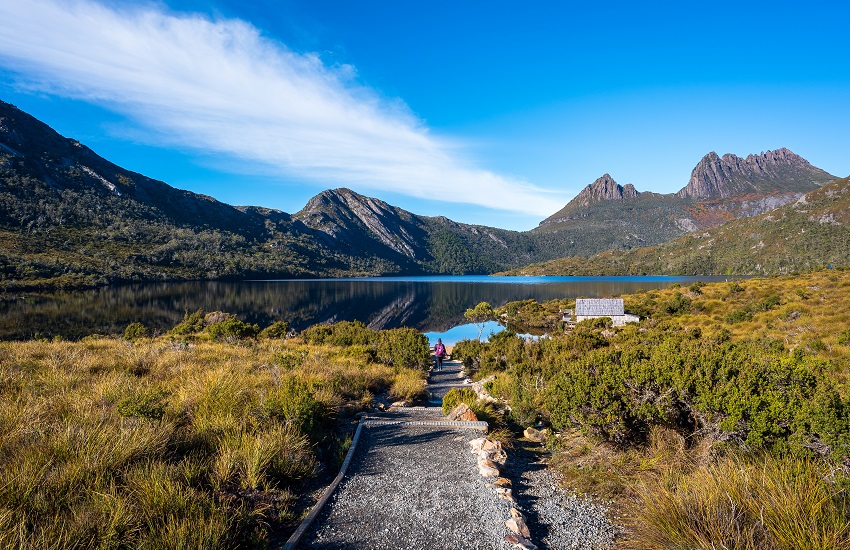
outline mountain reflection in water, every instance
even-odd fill
[[[179,322],[187,310],[224,311],[234,313],[244,320],[264,327],[276,320],[287,320],[296,331],[317,323],[358,319],[374,329],[408,326],[424,331],[444,331],[465,322],[463,312],[484,300],[497,308],[510,301],[532,298],[541,301],[562,298],[613,296],[669,286],[677,282],[685,286],[696,280],[709,281],[724,278],[694,277],[513,277],[457,276],[453,277],[427,277],[269,281],[156,283],[105,287],[91,290],[3,297],[0,303],[0,339],[25,339],[37,336],[76,339],[89,334],[120,334],[129,323],[138,321],[162,333]]]

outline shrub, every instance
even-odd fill
[[[596,317],[598,318],[586,319],[581,321],[576,324],[576,328],[580,330],[583,329],[605,329],[613,327],[613,320],[609,317]]]
[[[267,392],[261,406],[261,413],[264,418],[274,419],[282,425],[297,432],[307,434],[315,438],[325,423],[327,411],[322,403],[316,399],[313,393],[305,383],[298,380],[292,376],[287,376],[279,386]]]
[[[845,330],[839,334],[838,339],[838,344],[845,345],[850,345],[850,329]]]
[[[302,332],[303,336],[308,343],[320,345],[325,344],[337,346],[366,345],[372,344],[376,337],[376,333],[360,321],[343,321],[333,324],[323,324],[311,326]]]
[[[452,358],[461,361],[464,366],[467,370],[477,370],[480,365],[480,358],[482,350],[485,346],[480,341],[476,340],[463,339],[455,344],[452,350]]]
[[[259,328],[257,324],[252,325],[244,322],[234,317],[230,317],[223,321],[212,324],[206,329],[213,339],[220,340],[232,340],[256,337],[259,332]]]
[[[449,413],[460,404],[464,403],[471,408],[476,407],[477,396],[471,388],[452,388],[444,395],[442,402],[442,409],[445,415]]]
[[[412,328],[403,327],[389,330],[380,331],[377,349],[377,357],[378,361],[398,367],[417,368],[425,370],[431,365],[431,355],[428,340],[422,333]]]
[[[125,340],[132,341],[143,338],[146,338],[150,336],[150,332],[148,328],[143,324],[139,322],[135,322],[128,325],[125,330],[123,336]]]
[[[776,452],[810,453],[813,448],[840,458],[850,453],[850,425],[844,411],[850,404],[840,396],[833,381],[824,375],[826,365],[797,351],[789,357],[783,350],[761,341],[721,342],[692,338],[688,331],[634,333],[635,340],[619,340],[617,346],[590,350],[562,364],[549,383],[544,394],[545,407],[554,426],[564,428],[578,424],[590,432],[621,445],[642,442],[653,426],[666,426],[686,434],[711,433],[719,440],[739,443]]]
[[[188,311],[185,311],[183,320],[171,330],[171,333],[177,335],[188,335],[197,333],[202,331],[206,327],[204,320],[205,314],[203,309],[200,309],[195,312],[190,314]]]
[[[702,288],[707,284],[701,281],[696,281],[689,287],[689,291],[694,294],[697,295],[701,295],[702,293]]]
[[[289,324],[285,321],[277,321],[263,329],[259,336],[271,339],[285,339],[289,331]]]
[[[781,298],[777,295],[773,294],[773,295],[768,296],[761,300],[756,308],[760,311],[769,311],[775,308],[781,303]]]
[[[746,308],[740,309],[730,313],[725,316],[725,322],[729,324],[734,324],[742,322],[751,321],[753,318],[753,314],[750,308]]]
[[[167,392],[160,390],[151,390],[149,391],[140,391],[127,396],[118,402],[117,406],[117,410],[120,415],[126,417],[133,417],[144,418],[154,420],[161,420],[165,414]]]
[[[672,298],[664,302],[661,310],[670,315],[679,315],[687,312],[691,307],[692,300],[680,292],[675,292]]]

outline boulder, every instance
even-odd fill
[[[511,480],[503,477],[499,477],[487,485],[487,486],[491,488],[502,487],[508,487],[512,485]]]
[[[480,475],[484,477],[499,477],[499,471],[495,463],[486,459],[479,458],[477,462]]]
[[[504,465],[507,460],[507,453],[502,450],[483,450],[483,449],[477,453],[479,457],[485,458],[499,464]]]
[[[531,541],[524,537],[513,533],[510,533],[503,538],[507,542],[525,550],[536,550],[537,546],[532,543]]]
[[[532,427],[529,427],[524,430],[524,437],[529,440],[534,442],[543,443],[547,440],[549,434],[549,430],[545,428],[540,430]]]
[[[511,518],[505,522],[508,529],[514,533],[522,536],[525,538],[530,538],[530,532],[525,522],[521,519],[515,518]]]
[[[461,403],[454,408],[447,416],[447,420],[452,421],[469,421],[473,422],[478,421],[478,419],[474,412],[465,403]]]
[[[477,438],[469,441],[469,445],[471,446],[471,452],[476,453],[482,449],[487,439],[483,437]]]
[[[485,465],[480,465],[480,463],[478,467],[479,469],[479,474],[483,477],[499,477],[499,470],[494,467],[490,467]]]
[[[498,441],[487,439],[486,438],[481,447],[482,450],[502,450],[502,442]]]
[[[520,519],[524,521],[524,516],[520,511],[515,508],[512,507],[510,510],[510,514],[512,518]]]
[[[403,401],[397,401],[393,403],[392,403],[391,407],[396,408],[400,408],[409,407],[410,403],[407,401],[401,400]]]

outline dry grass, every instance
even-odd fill
[[[561,434],[559,448],[551,463],[563,476],[563,484],[573,491],[606,500],[613,499],[615,514],[625,522],[626,530],[617,547],[631,549],[748,549],[757,550],[800,549],[838,550],[850,547],[850,508],[841,477],[824,462],[804,458],[713,454],[711,441],[703,440],[689,446],[677,432],[662,428],[654,431],[644,449],[620,450],[577,433]]]
[[[660,479],[638,484],[631,533],[626,546],[634,549],[707,548],[838,550],[850,547],[850,524],[845,503],[823,464],[804,459],[761,456],[745,458],[731,456],[721,458],[687,472],[669,472]]]
[[[372,393],[394,385],[410,388],[419,373],[375,363],[341,349],[264,340],[239,344],[142,339],[132,344],[117,339],[97,338],[76,342],[25,342],[0,344],[0,548],[222,548],[263,545],[270,529],[291,517],[290,506],[303,479],[313,476],[321,459],[334,468],[334,418],[342,403],[371,401]]]

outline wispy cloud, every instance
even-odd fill
[[[44,92],[100,103],[131,117],[148,129],[169,137],[171,144],[262,163],[287,175],[313,180],[323,186],[345,184],[359,189],[384,190],[425,198],[430,197],[537,215],[548,215],[562,207],[563,200],[524,181],[507,178],[477,167],[446,139],[435,137],[401,102],[386,100],[373,90],[352,80],[352,67],[327,67],[316,54],[296,52],[269,38],[245,21],[169,12],[153,5],[118,8],[85,0],[0,0],[0,64],[20,75],[29,86]]]

